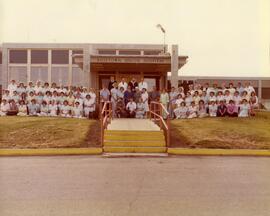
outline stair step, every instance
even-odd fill
[[[126,130],[104,130],[104,135],[124,135],[122,136],[137,135],[135,136],[140,135],[149,136],[164,135],[163,130],[155,131],[142,131],[136,130],[138,131],[133,130],[127,131],[129,130],[124,131]]]
[[[108,153],[103,153],[102,156],[106,158],[111,158],[128,157],[168,157],[168,153],[110,153],[106,152]]]
[[[159,134],[152,136],[145,136],[142,134],[135,135],[131,135],[111,134],[107,134],[105,135],[104,136],[104,140],[107,141],[120,141],[118,140],[125,141],[157,141],[164,140],[164,138],[165,138],[163,134]]]
[[[104,146],[108,146],[123,147],[165,147],[166,145],[165,140],[164,142],[164,138],[163,140],[151,141],[132,141],[114,140],[105,140],[104,142]]]
[[[103,148],[104,152],[119,153],[165,153],[167,149],[166,147],[122,147],[108,146],[104,146]]]

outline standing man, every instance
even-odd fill
[[[132,80],[128,83],[128,86],[130,86],[132,92],[135,92],[135,88],[138,87],[138,84],[135,78],[133,76]]]
[[[110,92],[111,92],[111,98],[112,106],[113,116],[116,117],[116,105],[118,97],[118,93],[117,84],[116,81],[113,85],[113,87]]]
[[[110,92],[113,87],[114,83],[116,83],[115,78],[114,80],[114,76],[111,76],[110,79],[110,81],[108,85],[108,89]]]
[[[158,102],[160,98],[160,93],[157,89],[156,86],[153,86],[153,90],[150,92],[149,96],[150,102],[153,101],[154,101]]]
[[[142,76],[141,81],[138,85],[140,91],[142,91],[142,89],[145,89],[147,91],[148,90],[148,86],[147,82],[145,82],[143,77]]]
[[[120,90],[122,86],[125,92],[126,91],[128,86],[129,85],[125,82],[125,78],[122,78],[120,84],[119,82],[118,87]]]

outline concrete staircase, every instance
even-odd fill
[[[165,138],[162,130],[160,130],[158,126],[151,121],[147,119],[114,119],[108,127],[108,129],[104,131],[104,145],[103,149],[105,153],[164,153],[167,151]]]

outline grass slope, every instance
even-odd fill
[[[37,117],[0,117],[0,148],[31,148],[72,147],[87,147],[91,145],[89,137],[94,136],[94,134],[91,134],[91,130],[97,121],[93,121],[78,119],[55,118]]]
[[[270,113],[264,112],[258,112],[256,117],[250,118],[213,118],[197,119],[175,120],[171,121],[172,127],[171,133],[172,141],[172,147],[180,147],[203,148],[214,148],[237,149],[270,149]]]

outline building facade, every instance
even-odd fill
[[[178,71],[187,61],[188,56],[178,56],[178,45],[172,45],[172,54],[164,53],[164,45],[138,44],[58,44],[54,43],[50,44],[24,43],[3,43],[1,47],[1,70],[0,68],[1,85],[5,88],[12,79],[26,84],[30,81],[35,82],[39,80],[45,82],[54,83],[65,86],[81,86],[99,89],[108,82],[111,76],[114,76],[117,81],[124,77],[128,82],[133,76],[138,80],[143,76],[150,84],[162,88],[167,86],[167,75],[170,71],[174,79],[175,85],[177,85]]]

